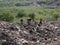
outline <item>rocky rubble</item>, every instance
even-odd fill
[[[30,19],[28,19],[26,23],[22,20],[24,19],[21,19],[21,22],[16,24],[6,22],[2,21],[0,21],[0,45],[60,45],[60,23],[59,25],[60,22],[59,21],[51,22],[44,22],[46,23],[42,22],[42,20],[40,20],[40,22],[37,23],[33,21]]]

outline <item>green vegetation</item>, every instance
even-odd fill
[[[13,21],[14,17],[11,15],[9,14],[11,13],[4,13],[0,15],[0,20],[9,22]]]
[[[26,13],[24,11],[20,11],[20,13],[19,11],[16,17],[18,18],[21,18],[26,16]]]
[[[8,0],[3,0],[3,1],[0,1],[0,20],[3,20],[3,21],[14,22],[15,23],[15,22],[19,22],[22,17],[25,21],[28,17],[31,17],[32,19],[34,19],[34,20],[39,20],[41,17],[43,20],[47,20],[48,21],[60,20],[60,7],[55,7],[54,9],[50,9],[50,8],[48,8],[48,6],[45,5],[39,6],[39,7],[37,6],[30,5],[30,6],[15,6],[16,3],[21,3],[23,2],[26,1],[26,0],[23,1],[22,0],[13,0],[13,1],[12,0],[8,1]],[[41,0],[41,1],[47,1],[47,0]],[[50,1],[54,1],[54,0],[50,0]],[[29,0],[27,0],[28,2]],[[31,0],[30,0],[31,1]],[[34,13],[33,12],[34,12]],[[33,13],[33,14],[32,13]]]

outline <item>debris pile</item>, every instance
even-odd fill
[[[22,18],[20,22],[20,23],[15,24],[2,21],[0,23],[0,45],[60,45],[60,23],[59,25],[60,22],[59,21],[53,22],[46,22],[44,23],[41,18],[40,21],[41,22],[36,23],[38,22],[33,21],[30,19],[27,20],[27,22],[24,22]]]

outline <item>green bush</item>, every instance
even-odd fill
[[[0,15],[0,21],[5,21],[10,22],[14,20],[14,17],[8,13],[4,13]]]
[[[19,18],[25,17],[26,15],[25,11],[22,11],[18,12],[18,13],[16,17]]]
[[[59,16],[60,15],[55,14],[54,16],[53,14],[53,18],[56,20],[58,20]]]

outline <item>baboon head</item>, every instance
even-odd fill
[[[27,19],[28,26],[29,24],[30,26],[30,24],[32,20],[31,19]]]
[[[23,23],[23,19],[20,20],[21,24]]]
[[[40,24],[42,24],[42,19],[40,19]]]

